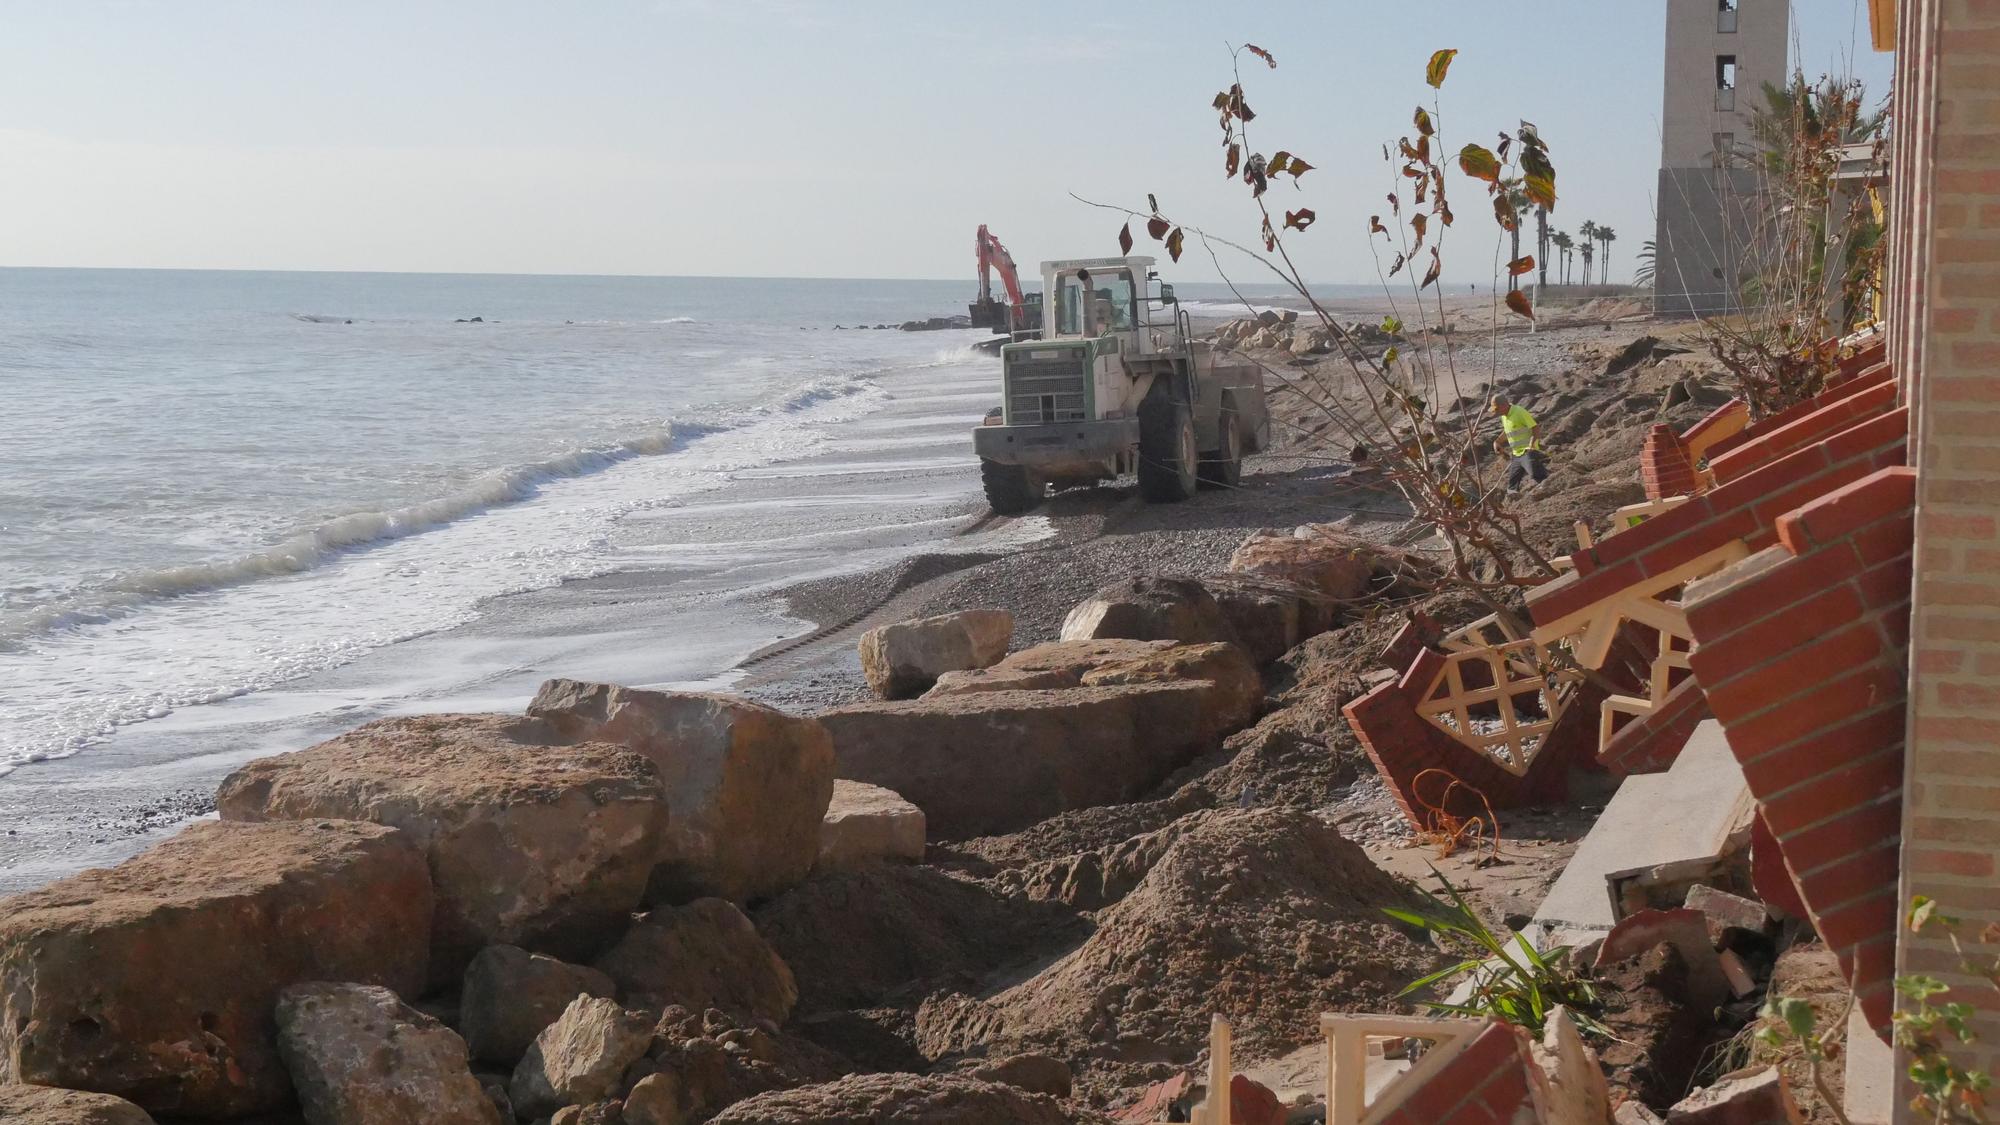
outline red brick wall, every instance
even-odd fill
[[[1888,1026],[1898,906],[1896,885],[1901,823],[1912,508],[1916,483],[1912,470],[1893,466],[1813,500],[1777,520],[1778,546],[1690,589],[1686,609],[1697,643],[1691,661],[1814,924],[1838,956],[1872,1026]]]
[[[1494,1020],[1438,1072],[1412,1091],[1382,1119],[1382,1125],[1509,1125],[1525,1107],[1534,1114],[1530,1057],[1526,1032]]]
[[[1651,426],[1643,443],[1640,455],[1641,479],[1646,497],[1655,500],[1692,493],[1697,487],[1697,478],[1685,444],[1669,425],[1662,423]]]
[[[1901,900],[1926,894],[1977,929],[2000,919],[2000,679],[2000,539],[1994,523],[2000,496],[2000,179],[2000,3],[1995,0],[1905,0],[1901,14],[1896,132],[1911,156],[1892,184],[1897,230],[1908,234],[1891,334],[1897,348],[1914,356],[1904,394],[1915,415],[1916,508],[1910,702]],[[1900,971],[1932,973],[1953,984],[1958,998],[1981,1005],[1976,1042],[1961,1051],[1968,1066],[2000,1071],[2000,999],[1993,989],[1959,974],[1949,947],[1936,938],[1908,937],[1899,950]]]
[[[1663,772],[1671,767],[1697,726],[1712,715],[1697,678],[1690,677],[1669,690],[1664,700],[1649,714],[1635,718],[1619,729],[1600,750],[1598,761],[1607,768],[1626,775]]]

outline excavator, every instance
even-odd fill
[[[985,224],[980,224],[976,237],[976,255],[978,275],[978,298],[968,306],[972,328],[987,328],[1015,339],[1039,332],[1042,320],[1041,294],[1023,294],[1015,263],[1011,255]],[[991,273],[998,272],[1008,295],[1006,305],[992,297]]]

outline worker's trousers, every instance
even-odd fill
[[[1540,449],[1532,449],[1513,457],[1509,464],[1506,486],[1510,491],[1518,489],[1528,480],[1538,483],[1546,479],[1548,472],[1545,454]]]

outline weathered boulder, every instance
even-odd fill
[[[15,1125],[154,1125],[153,1118],[133,1103],[114,1096],[30,1085],[0,1085],[0,1121]]]
[[[710,1008],[783,1023],[797,1001],[798,989],[789,967],[757,932],[753,923],[733,904],[720,898],[701,899],[685,906],[656,909],[636,919],[624,938],[596,964],[615,981],[625,1002],[661,1009],[674,1004],[700,1013]]]
[[[488,944],[513,944],[575,959],[593,955],[607,946],[642,899],[648,878],[663,853],[668,814],[659,774],[647,759],[611,744],[565,744],[546,723],[497,715],[430,715],[380,720],[307,750],[251,762],[224,779],[216,803],[224,820],[267,821],[334,817],[388,824],[404,830],[427,854],[437,895],[431,968],[434,982],[454,980],[475,952]]]
[[[970,1076],[981,1080],[1013,1086],[1032,1092],[1059,1098],[1069,1098],[1073,1087],[1072,1069],[1060,1059],[1044,1054],[1027,1053],[1014,1055],[986,1062],[969,1070]]]
[[[925,819],[921,809],[890,790],[856,781],[837,780],[822,829],[821,848],[817,869],[821,871],[839,870],[885,860],[919,862],[924,858],[926,840]]]
[[[930,688],[942,674],[991,666],[1006,655],[1014,624],[1011,613],[981,608],[886,625],[865,632],[858,645],[864,676],[877,695],[885,699],[912,698]]]
[[[1219,738],[1254,723],[1262,707],[1264,692],[1263,680],[1244,649],[1232,642],[1175,646],[1143,657],[1100,666],[1082,676],[1083,687],[1095,687],[1149,684],[1207,683],[1212,685],[1207,712],[1213,731]]]
[[[1247,538],[1234,552],[1227,567],[1230,572],[1291,582],[1335,601],[1355,601],[1369,593],[1377,547],[1361,539],[1335,532],[1298,535],[1288,532],[1261,531]]]
[[[907,701],[856,704],[824,713],[820,719],[832,736],[840,776],[890,788],[923,810],[931,839],[952,840],[1013,831],[1066,810],[1130,801],[1218,741],[1217,728],[1209,713],[1213,686],[1197,682],[1184,684],[1145,684],[1046,691],[977,692]]]
[[[1106,586],[1072,609],[1063,622],[1059,638],[1065,641],[1112,638],[1205,643],[1235,640],[1234,635],[1213,595],[1196,579],[1159,576],[1138,576]]]
[[[623,1125],[624,1121],[621,1102],[608,1100],[584,1106],[570,1105],[557,1110],[550,1120],[550,1125]]]
[[[422,854],[402,832],[347,820],[272,824],[200,823],[115,868],[90,870],[35,891],[0,900],[0,1083],[39,1084],[117,1094],[157,1113],[220,1117],[254,1113],[283,1103],[292,1088],[276,1049],[273,1010],[279,990],[294,983],[328,978],[378,984],[415,996],[424,988],[432,911],[430,880]]]
[[[604,1101],[614,1094],[627,1068],[645,1054],[651,1044],[654,1020],[644,1013],[627,1011],[613,1000],[578,995],[555,1022],[541,1032],[515,1070],[509,1091],[517,1116],[524,1120],[551,1115],[565,1106],[579,1106]]]
[[[1302,627],[1305,636],[1331,627],[1341,608],[1369,598],[1401,597],[1424,592],[1437,569],[1434,563],[1418,555],[1369,541],[1335,524],[1307,524],[1288,530],[1262,530],[1247,538],[1232,555],[1227,568],[1230,573],[1291,583],[1310,592],[1326,618],[1317,628]]]
[[[287,987],[277,1001],[278,1046],[308,1121],[328,1125],[398,1125],[418,1121],[457,1125],[501,1125],[500,1113],[469,1069],[465,1042],[447,1026],[401,1002],[393,992],[377,986],[316,982]]]
[[[762,1094],[734,1104],[710,1119],[713,1125],[997,1125],[1068,1125],[1076,1119],[1057,1099],[1006,1085],[958,1075],[924,1076],[894,1073],[850,1075],[837,1081]]]
[[[656,1072],[639,1080],[627,1094],[622,1107],[622,1114],[625,1125],[683,1125],[687,1118],[681,1107],[681,1081],[676,1073]]]
[[[559,679],[546,682],[528,709],[571,739],[612,741],[647,756],[661,772],[670,811],[666,857],[655,873],[648,901],[681,902],[710,895],[742,902],[767,896],[799,882],[811,869],[818,855],[820,828],[832,791],[833,755],[829,738],[818,722],[724,695],[648,691]]]
[[[1080,687],[1085,674],[1105,665],[1146,657],[1176,645],[1175,641],[1110,638],[1059,641],[1041,644],[1011,654],[994,666],[978,670],[945,674],[925,696],[930,698],[987,691],[1043,690]]]
[[[1332,627],[1338,615],[1338,607],[1315,590],[1285,580],[1240,573],[1227,573],[1204,576],[1202,583],[1216,600],[1238,643],[1242,645],[1259,667],[1281,657],[1297,644]]]
[[[577,996],[615,997],[616,985],[604,972],[507,945],[494,945],[479,952],[466,969],[460,1000],[459,1025],[473,1059],[512,1066],[520,1059],[543,1029],[556,1020]]]

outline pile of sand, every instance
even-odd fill
[[[1407,982],[1441,965],[1440,955],[1423,937],[1387,919],[1380,907],[1413,905],[1412,891],[1372,863],[1361,848],[1309,813],[1288,808],[1215,811],[1180,833],[1133,891],[1096,916],[1096,933],[1031,979],[987,997],[934,997],[917,1016],[918,1045],[932,1058],[954,1052],[1040,1049],[1085,1065],[1087,1086],[1108,1090],[1159,1063],[1188,1063],[1205,1044],[1211,1012],[1230,1017],[1246,1055],[1276,1054],[1315,1038],[1320,1012],[1406,1009],[1396,995]]]

